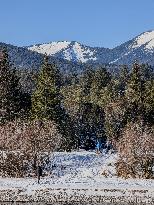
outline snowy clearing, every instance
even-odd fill
[[[76,152],[72,152],[68,153],[62,152],[57,152],[52,155],[50,159],[50,163],[49,170],[51,171],[52,166],[52,175],[41,178],[40,184],[37,184],[37,178],[17,178],[19,179],[11,178],[0,178],[0,200],[7,199],[2,195],[9,190],[13,191],[12,196],[18,199],[22,196],[22,198],[36,196],[39,192],[42,197],[44,192],[48,192],[47,196],[48,195],[57,195],[60,193],[65,199],[64,195],[69,194],[67,195],[75,196],[75,194],[79,194],[85,196],[106,196],[118,197],[122,196],[126,199],[132,199],[137,196],[141,198],[141,201],[145,200],[147,202],[154,200],[154,180],[128,179],[127,180],[116,177],[115,163],[117,158],[117,154],[105,154],[105,152],[98,155],[94,152],[84,151],[80,151]],[[25,198],[26,201],[30,198]],[[35,198],[36,202],[38,199]]]

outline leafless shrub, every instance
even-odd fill
[[[14,153],[16,152],[5,152],[5,157],[2,162],[1,160],[0,163],[0,175],[4,177],[4,176],[17,177],[23,177],[26,173],[26,167],[24,165],[24,156],[18,152]]]
[[[154,132],[152,129],[144,128],[144,131],[142,124],[138,123],[132,124],[134,123],[130,123],[126,128],[123,133],[122,137],[119,142],[118,145],[119,159],[116,165],[117,171],[118,176],[121,176],[126,178],[130,177],[137,178],[135,177],[144,178],[154,178],[152,168],[153,170],[154,162]]]
[[[10,176],[19,175],[17,176],[22,176],[21,171],[22,170],[23,172],[23,161],[28,160],[26,161],[32,162],[34,170],[36,167],[37,163],[40,159],[41,153],[46,152],[49,156],[51,152],[58,150],[58,148],[60,148],[62,141],[62,137],[59,133],[54,123],[50,121],[34,121],[32,122],[27,122],[29,123],[23,122],[11,122],[7,124],[3,125],[0,126],[0,143],[1,157],[0,164],[2,170]],[[21,154],[16,154],[19,152]],[[13,170],[11,171],[6,171],[8,170]],[[14,175],[13,173],[14,170]]]

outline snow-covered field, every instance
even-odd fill
[[[57,194],[61,193],[63,195],[63,191],[69,195],[75,194],[74,192],[82,194],[82,195],[91,196],[101,195],[119,197],[117,196],[122,196],[126,198],[137,196],[147,200],[154,201],[154,180],[128,179],[127,180],[116,177],[115,163],[117,159],[117,154],[105,154],[105,152],[98,155],[94,152],[86,151],[82,151],[68,153],[62,152],[57,152],[52,155],[50,159],[50,164],[49,169],[51,174],[42,178],[39,185],[37,182],[37,178],[26,178],[22,179],[6,178],[0,178],[0,192],[3,193],[7,190],[20,190],[20,194],[16,192],[17,196],[21,195],[31,196],[37,192],[43,193],[42,191],[48,190],[49,193],[52,189],[52,193]]]

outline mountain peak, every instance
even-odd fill
[[[134,45],[133,43],[132,48],[137,48],[144,45],[145,49],[146,50],[150,50],[154,49],[154,30],[150,30],[152,31],[148,31],[141,34],[134,39]]]
[[[38,52],[39,53],[45,54],[46,53],[48,55],[53,55],[62,50],[63,49],[67,48],[71,42],[65,41],[56,41],[58,42],[53,42],[42,44],[34,45],[28,48],[29,50]]]
[[[58,41],[56,42],[49,42],[51,43],[40,44],[28,47],[29,50],[38,52],[39,53],[45,54],[45,53],[50,56],[56,56],[54,55],[60,56],[60,57],[70,61],[76,61],[81,62],[83,63],[88,61],[89,60],[96,60],[96,57],[93,57],[93,50],[95,49],[88,46],[83,45],[76,41]]]

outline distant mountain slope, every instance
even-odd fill
[[[30,69],[32,68],[39,69],[43,60],[45,52],[49,57],[50,62],[55,62],[58,66],[61,71],[66,74],[71,72],[72,73],[81,73],[83,70],[85,65],[90,64],[94,66],[105,64],[109,65],[108,70],[112,72],[117,72],[117,67],[114,65],[124,64],[128,64],[128,65],[132,64],[136,59],[141,63],[148,63],[154,66],[154,30],[152,31],[145,32],[132,39],[112,49],[107,48],[91,47],[81,44],[75,41],[70,42],[66,41],[53,42],[44,44],[33,45],[29,47],[19,47],[3,43],[0,43],[0,47],[7,47],[11,61],[15,66],[19,68]]]
[[[47,55],[56,57],[64,59],[75,62],[90,63],[94,62],[95,63],[108,63],[113,64],[111,63],[120,64],[131,64],[136,59],[143,63],[148,63],[154,65],[154,31],[147,31],[128,41],[112,49],[104,48],[92,47],[86,46],[74,41],[70,42],[66,41],[53,42],[49,43],[36,45],[28,47],[29,50],[44,54],[46,53]]]
[[[97,61],[98,57],[99,59],[101,54],[102,54],[106,55],[109,51],[111,49],[101,48],[94,48],[87,46],[81,44],[75,41],[67,42],[69,41],[60,41],[56,42],[53,42],[44,44],[40,44],[29,47],[28,48],[29,50],[44,54],[46,53],[47,55],[54,56],[65,59],[71,61],[86,63],[87,62]]]
[[[8,44],[2,43],[0,43],[0,48],[2,48],[6,47],[8,51],[11,62],[13,64],[18,68],[25,69],[39,69],[43,61],[44,55],[40,53],[33,51],[26,49],[28,48],[23,47],[19,47]],[[71,72],[74,73],[78,73],[82,71],[83,67],[83,65],[79,63],[75,62],[73,62],[60,58],[55,57],[57,56],[49,56],[49,60],[51,63],[54,62],[62,72],[66,74]]]
[[[112,61],[109,63],[124,64],[129,64],[133,63],[134,60],[137,60],[141,62],[142,63],[148,63],[152,65],[154,65],[154,31],[149,31],[141,34],[129,41],[113,49],[112,50],[113,55],[114,57]]]

